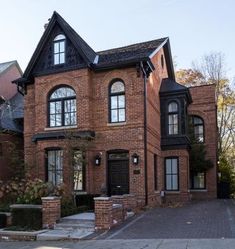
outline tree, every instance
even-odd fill
[[[212,53],[204,55],[199,63],[194,61],[192,69],[181,69],[176,73],[177,81],[183,84],[188,84],[191,86],[195,86],[205,84],[215,84],[216,88],[216,99],[218,110],[218,147],[219,155],[224,155],[231,156],[230,152],[234,150],[235,146],[235,93],[230,86],[230,82],[226,75],[225,61],[223,53],[218,52],[212,52]]]

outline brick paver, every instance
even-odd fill
[[[130,224],[116,230],[110,231],[106,236],[106,238],[115,239],[156,239],[179,238],[235,238],[235,204],[234,200],[211,200],[213,201],[193,202],[185,206],[174,208],[159,208],[153,209],[145,213],[141,218],[137,219]]]

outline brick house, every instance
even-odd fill
[[[22,76],[22,72],[16,60],[8,62],[0,63],[0,173],[0,180],[7,180],[14,176],[15,176],[16,170],[20,171],[22,169],[18,169],[18,166],[14,167],[12,152],[13,152],[16,158],[17,153],[23,159],[23,147],[24,149],[23,140],[23,97],[17,90],[17,86],[11,82],[17,77]]]
[[[165,38],[99,52],[95,52],[71,27],[58,13],[54,12],[22,77],[14,81],[24,96],[24,122],[25,162],[29,165],[32,177],[36,176],[56,184],[64,183],[68,193],[75,191],[78,195],[87,193],[98,194],[105,192],[109,195],[117,195],[131,193],[136,195],[141,205],[155,205],[161,201],[162,190],[164,190],[166,201],[186,201],[192,198],[215,198],[217,181],[216,172],[216,107],[214,94],[215,90],[214,85],[188,88],[175,82],[175,78],[171,54],[169,38]],[[194,174],[190,172],[189,158],[190,142],[187,135],[187,121],[189,117],[193,120],[195,136],[206,145],[208,157],[213,161],[214,167],[207,171]]]

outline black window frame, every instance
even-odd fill
[[[180,105],[179,105],[178,101],[174,100],[172,100],[168,102],[167,107],[167,134],[170,136],[176,136],[180,134],[180,122],[179,118],[180,114],[179,116],[180,111],[179,109]],[[176,125],[175,123],[171,124],[169,122],[169,117],[174,115],[177,115],[177,121]],[[177,111],[169,111],[169,107],[171,103],[175,103],[177,106]],[[171,126],[175,127],[173,126],[177,125],[177,133],[170,134],[170,126]]]
[[[82,161],[82,189],[80,190],[74,188],[75,187],[74,185],[75,182],[74,178],[75,176],[74,172],[75,174],[75,169],[74,154],[76,151],[81,152],[83,160],[85,159],[85,154],[82,150],[78,149],[73,149],[73,156],[72,161],[73,169],[73,191],[78,193],[81,192],[85,192],[86,190],[86,165],[84,161]]]
[[[193,190],[206,190],[206,172],[197,172],[191,171],[190,174],[190,189]],[[193,185],[195,185],[194,181],[194,177],[196,173],[197,174],[199,173],[203,173],[204,175],[204,187],[200,188],[197,188]]]
[[[166,157],[164,161],[164,168],[165,184],[165,190],[170,192],[179,191],[180,188],[179,183],[180,185],[179,176],[179,157]],[[176,159],[177,161],[177,186],[179,188],[175,189],[167,189],[167,175],[172,175],[170,176],[176,175],[176,174],[167,174],[166,171],[166,164],[167,160],[173,160],[171,159]],[[172,179],[171,180],[172,182]]]
[[[47,112],[48,112],[47,119],[48,120],[47,125],[50,128],[66,127],[76,126],[77,124],[77,101],[76,94],[75,90],[71,87],[67,85],[61,85],[54,88],[52,89],[48,95]],[[54,103],[55,102],[60,102],[61,104],[61,111],[60,115],[61,119],[61,125],[57,125],[51,126],[51,110],[50,103]],[[60,88],[69,88],[73,90],[75,94],[74,96],[65,97],[57,98],[50,99],[53,93]],[[76,108],[75,112],[65,112],[65,102],[69,100],[75,100],[75,106]],[[65,124],[65,114],[69,114],[75,113],[75,124]]]
[[[63,158],[64,150],[60,147],[52,147],[50,148],[46,148],[45,151],[46,155],[45,166],[45,172],[46,170],[45,179],[47,183],[49,180],[49,171],[50,171],[54,172],[51,170],[49,170],[49,152],[54,152],[61,151],[62,153],[62,167],[61,165],[62,170],[58,170],[56,168],[54,174],[55,176],[55,180],[54,178],[52,182],[54,186],[57,186],[60,184],[57,185],[57,180],[56,176],[58,175],[55,173],[59,171],[62,172],[62,181],[61,183],[65,182],[64,181],[64,162]]]
[[[109,123],[115,124],[116,123],[125,123],[126,121],[126,96],[125,91],[126,93],[126,87],[124,81],[120,79],[114,79],[116,80],[112,80],[109,86]],[[119,105],[119,101],[117,100],[117,108],[112,109],[112,105],[111,100],[112,102],[112,97],[115,97],[113,96],[117,96],[117,98],[120,96],[124,96],[124,104],[125,102],[124,108],[119,108],[118,103]],[[116,83],[116,82],[120,82],[122,83],[124,87],[124,91],[122,91],[114,93],[111,92],[112,85]],[[125,113],[125,117],[124,121],[119,121],[119,111],[120,109],[124,109]],[[112,121],[112,110],[117,110],[118,116],[117,114],[118,121]]]
[[[0,143],[0,157],[3,157],[3,143]]]
[[[61,65],[66,63],[66,38],[64,34],[59,34],[57,35],[56,35],[53,41],[53,65],[56,66]],[[58,54],[59,56],[59,63],[55,64],[55,55]],[[62,52],[61,53],[60,48],[62,41],[64,44],[64,52]],[[56,53],[55,50],[55,44],[58,44],[59,46],[59,52]],[[63,54],[64,54],[64,62],[61,63],[60,60],[60,55]],[[65,37],[63,38],[58,40],[54,40],[60,35],[62,35]]]
[[[191,120],[193,128],[193,132],[194,138],[196,143],[205,143],[205,132],[204,119],[201,117],[197,115],[191,115]],[[196,127],[200,127],[198,126],[202,126],[203,130],[202,137],[203,137],[203,141],[201,141],[197,138],[199,137],[198,135],[200,134],[196,134],[195,129]],[[195,118],[197,118],[201,120],[203,122],[201,123],[195,123]]]

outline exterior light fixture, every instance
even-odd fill
[[[139,154],[138,156],[135,152],[132,156],[132,162],[135,166],[136,165],[139,163]]]
[[[101,156],[100,155],[96,155],[95,158],[95,165],[98,166],[101,164]]]

